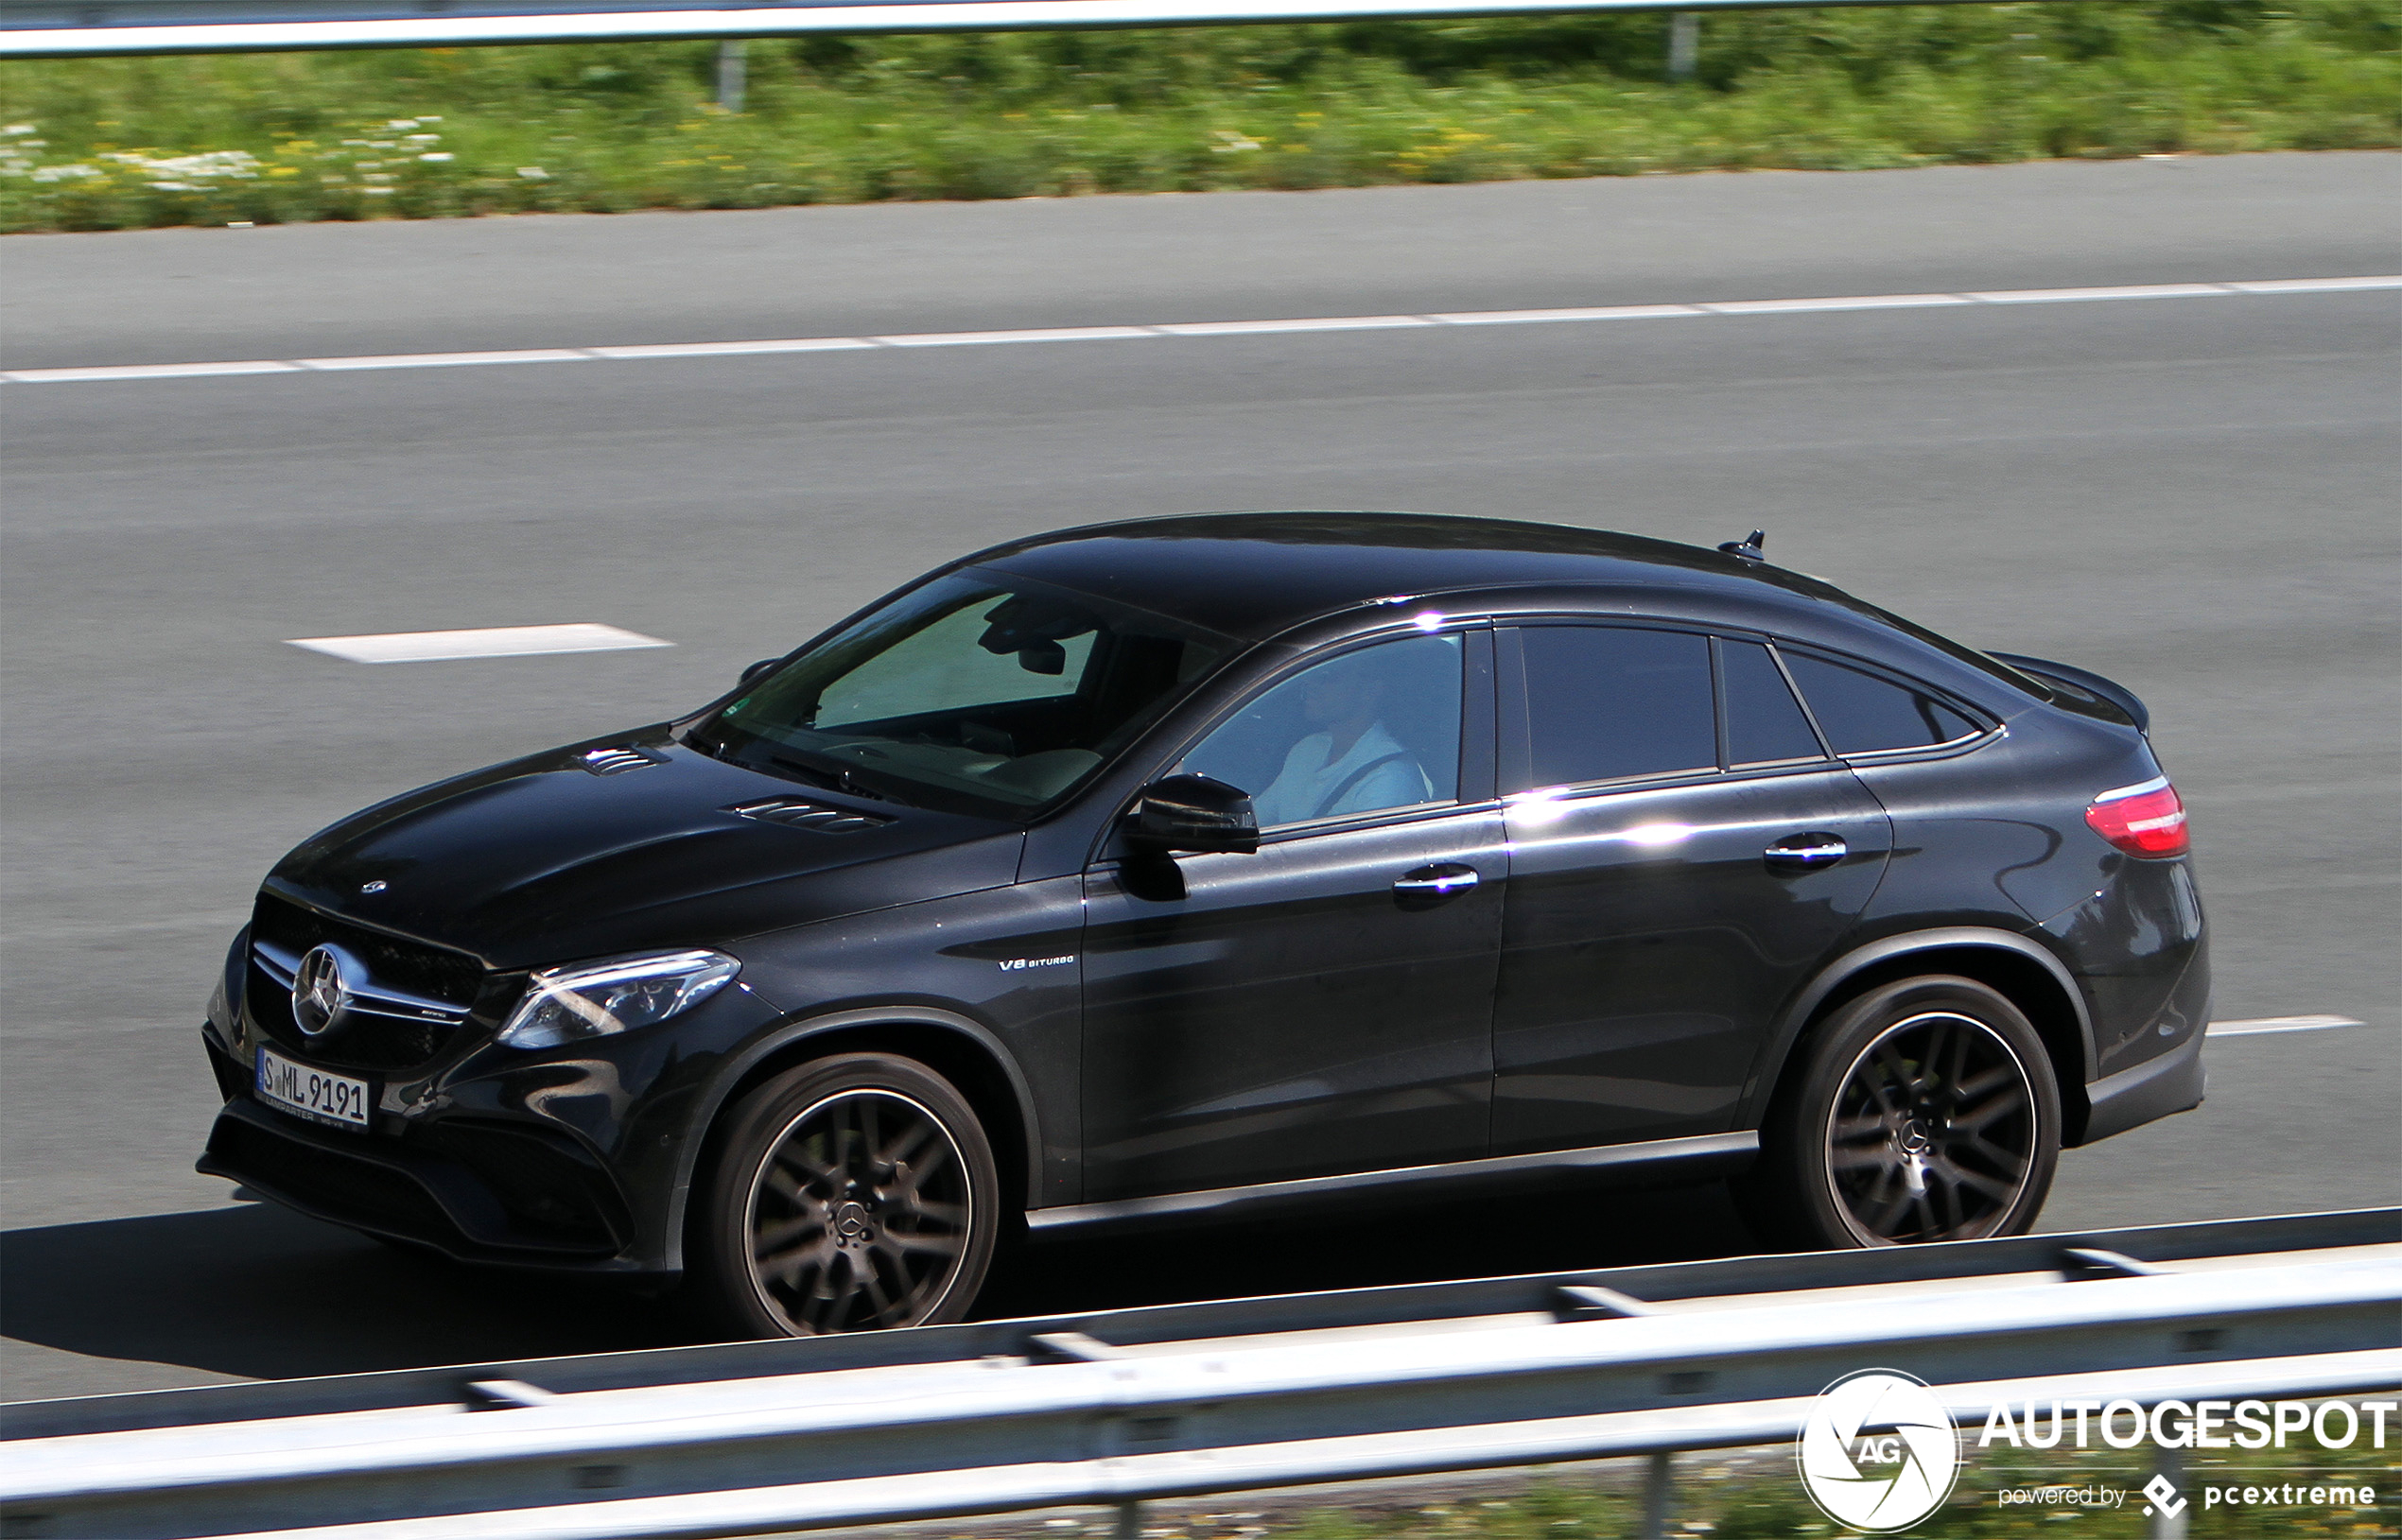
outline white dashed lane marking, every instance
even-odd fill
[[[1990,305],[2027,305],[2142,300],[2281,296],[2402,289],[2402,274],[2218,283],[1785,299],[1352,317],[1332,317],[654,344],[0,371],[0,381],[22,384],[96,383],[265,374],[682,358],[689,359],[822,352],[1192,338],[1419,328],[1597,322],[1687,317],[1736,317]]]
[[[371,664],[420,661],[437,661],[662,648],[674,644],[604,624],[581,623],[288,639],[290,645],[354,662]]]
[[[2339,1015],[2318,1014],[2221,1021],[2209,1024],[2205,1034],[2211,1038],[2321,1030],[2364,1026],[2362,1021]]]

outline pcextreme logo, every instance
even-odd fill
[[[1855,1530],[1876,1533],[1897,1532],[1919,1523],[1945,1501],[1957,1481],[1960,1463],[1958,1431],[1945,1406],[1922,1380],[1899,1370],[1871,1369],[1846,1376],[1825,1388],[1806,1418],[1796,1456],[1802,1480],[1811,1498],[1831,1519]]]

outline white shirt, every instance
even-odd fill
[[[1332,734],[1316,733],[1296,743],[1272,785],[1254,801],[1260,825],[1267,827],[1349,813],[1410,805],[1432,800],[1432,789],[1421,769],[1379,722],[1366,730],[1344,754],[1329,763]],[[1387,760],[1361,778],[1330,805],[1325,801],[1364,766],[1379,760]]]

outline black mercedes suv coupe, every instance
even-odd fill
[[[479,770],[377,805],[307,839],[268,875],[209,1004],[204,1040],[225,1102],[199,1167],[311,1215],[461,1260],[613,1273],[685,1289],[732,1331],[804,1335],[958,1320],[1006,1247],[1031,1231],[1398,1205],[1530,1185],[1731,1179],[1762,1237],[1782,1247],[1862,1247],[2017,1233],[2034,1222],[2059,1153],[2200,1102],[2209,973],[2182,805],[2149,748],[2145,707],[2120,685],[2069,666],[1973,650],[1762,558],[1757,538],[1716,550],[1542,525],[1415,514],[1284,513],[1167,518],[1050,533],[960,559],[875,603],[690,716]]]

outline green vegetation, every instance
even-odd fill
[[[1247,1511],[1241,1494],[1144,1514],[1143,1532],[1166,1540],[1624,1540],[1640,1532],[1639,1463],[1630,1462],[1598,1481],[1592,1472],[1535,1474],[1523,1486],[1472,1488],[1431,1501],[1424,1496],[1264,1513]],[[2305,1537],[2394,1538],[2397,1473],[2393,1450],[2357,1447],[2347,1450],[2238,1453],[2193,1461],[2184,1484],[2192,1540],[2301,1540]],[[2140,1540],[2149,1531],[2141,1487],[2150,1474],[2140,1452],[2098,1449],[2036,1454],[1970,1450],[1950,1502],[1907,1532],[1908,1540],[1991,1540],[2042,1534],[2088,1540]],[[1803,1495],[1788,1453],[1681,1456],[1669,1533],[1684,1540],[1854,1540],[1854,1531],[1828,1519]],[[2239,1507],[2203,1505],[2202,1487],[2245,1482],[2366,1485],[2375,1495],[2372,1503]],[[2126,1495],[2116,1507],[2001,1505],[1999,1491],[2053,1486],[2112,1489]],[[1070,1540],[1113,1532],[1108,1518],[1075,1526],[1051,1523],[1041,1532]],[[1003,1520],[947,1532],[944,1540],[973,1540],[1028,1530]]]
[[[2402,144],[2402,21],[2380,0],[2080,0],[2077,3],[1713,13],[1704,19],[1698,79],[1663,84],[1666,18],[1661,14],[1128,31],[752,42],[748,111],[723,114],[711,103],[714,43],[656,43],[17,62],[0,65],[0,230],[48,230],[572,210],[589,211],[1476,181],[1752,167],[1836,168]]]

